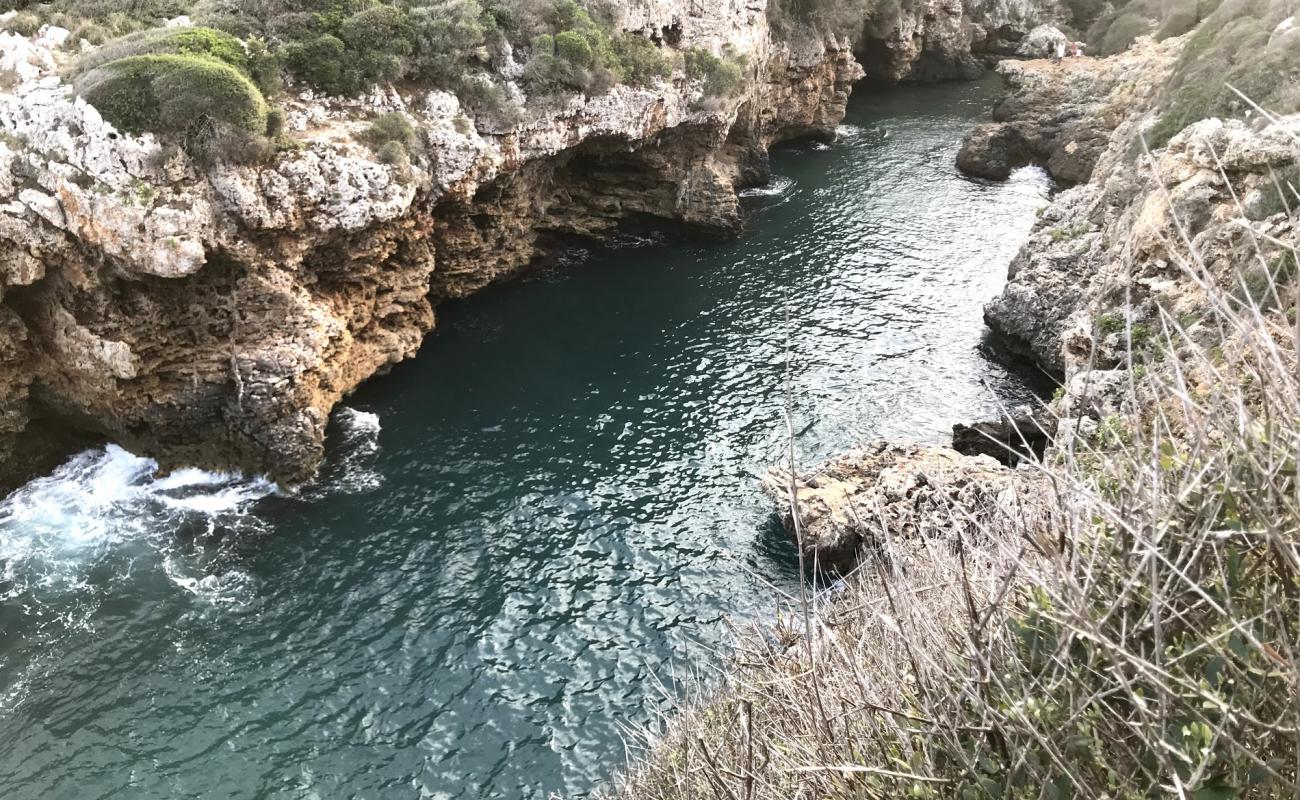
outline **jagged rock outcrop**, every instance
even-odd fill
[[[1027,140],[1053,143],[1054,154],[1074,143],[1074,174],[1091,180],[1061,193],[1042,214],[1030,238],[1010,266],[1008,285],[985,309],[986,321],[1012,348],[1060,377],[1124,364],[1130,341],[1139,352],[1160,336],[1162,319],[1194,325],[1208,302],[1199,284],[1210,279],[1240,296],[1268,283],[1261,271],[1284,272],[1296,238],[1298,203],[1283,200],[1300,171],[1300,117],[1253,122],[1207,120],[1194,124],[1149,156],[1143,152],[1141,133],[1158,113],[1160,83],[1183,41],[1171,40],[1160,44],[1144,43],[1129,53],[1103,60],[1073,59],[1069,71],[1035,61],[1016,65],[1017,88],[1002,108],[1027,109],[1046,98],[1071,96],[1089,84],[1102,93],[1066,128],[1058,115],[1019,113],[1014,124]],[[1255,251],[1261,246],[1266,264]]]
[[[1054,26],[1044,24],[1036,27],[1027,34],[1019,43],[1016,49],[1016,55],[1028,58],[1050,58],[1062,53],[1071,40],[1063,32]]]
[[[1040,473],[1010,469],[986,456],[966,456],[945,448],[878,442],[851,451],[796,477],[795,492],[799,512],[798,529],[792,512],[790,475],[787,469],[775,468],[763,479],[764,490],[776,505],[787,530],[802,547],[808,564],[845,573],[855,567],[862,554],[892,538],[898,541],[931,536],[951,543],[962,537],[968,543],[1032,527],[1035,516],[1051,512]]]
[[[883,82],[914,81],[924,82],[975,78],[983,73],[984,65],[977,54],[1009,54],[1020,39],[1041,23],[1059,18],[1063,14],[1055,0],[921,0],[893,14],[881,9],[867,22],[856,53],[870,79]]]
[[[1110,58],[1069,58],[1056,62],[1049,59],[1001,62],[998,68],[1008,87],[1008,94],[993,107],[994,122],[974,129],[964,141],[958,159],[959,168],[976,177],[1002,179],[1016,167],[1039,162],[1057,179],[1072,183],[1087,183],[1097,162],[1108,145],[1112,132],[1128,119],[1133,109],[1149,104],[1167,78],[1182,44],[1178,39],[1159,43],[1147,42],[1133,50]]]
[[[1041,458],[1057,433],[1057,418],[1050,410],[1026,405],[1017,407],[997,418],[968,424],[958,423],[952,426],[952,449],[964,455],[984,455],[1008,466],[1015,466],[1026,459]]]

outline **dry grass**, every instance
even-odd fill
[[[1192,244],[1194,231],[1179,229],[1182,276],[1209,297],[1213,346],[1166,315],[1161,320],[1162,347],[1145,364],[1131,364],[1124,411],[1102,421],[1097,433],[1060,441],[1041,469],[1053,483],[1058,513],[1011,538],[995,536],[977,546],[965,541],[892,542],[850,578],[833,602],[796,598],[774,627],[744,631],[722,688],[644,735],[645,753],[609,796],[653,800],[791,800],[795,798],[1218,798],[1300,796],[1300,487],[1300,394],[1296,358],[1300,343],[1299,284],[1265,270],[1267,287],[1210,276]],[[1262,264],[1295,256],[1295,241],[1258,241],[1255,256]],[[805,602],[821,605],[805,617]]]

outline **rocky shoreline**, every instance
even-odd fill
[[[353,102],[293,93],[284,104],[291,147],[267,165],[200,167],[176,147],[149,136],[122,135],[74,93],[62,75],[83,48],[64,30],[47,26],[31,38],[0,32],[0,74],[8,84],[0,100],[0,331],[0,488],[11,488],[91,438],[108,438],[170,466],[238,468],[292,483],[309,477],[321,458],[326,421],[334,405],[366,379],[413,355],[436,322],[435,306],[511,276],[551,248],[556,235],[606,236],[628,219],[651,219],[714,236],[737,236],[742,225],[736,190],[768,179],[767,149],[783,139],[833,135],[853,86],[862,76],[884,81],[957,78],[971,71],[971,51],[1040,20],[1036,5],[956,4],[931,0],[854,46],[832,37],[778,40],[770,30],[764,3],[730,2],[704,11],[669,2],[626,11],[625,30],[672,31],[679,45],[733,53],[748,65],[744,92],[725,101],[708,100],[680,73],[649,91],[620,86],[598,97],[572,96],[530,107],[526,120],[507,128],[470,118],[451,93],[383,89]],[[419,139],[409,170],[384,164],[357,139],[374,116],[400,110],[418,123]]]
[[[970,132],[957,159],[961,170],[982,178],[1005,178],[1014,167],[1038,163],[1069,186],[1042,212],[1031,235],[1010,266],[1006,288],[985,307],[985,320],[1002,344],[1060,382],[1056,398],[1044,408],[1022,410],[1018,418],[955,427],[954,444],[974,458],[948,449],[879,442],[800,473],[796,481],[806,558],[842,572],[888,537],[970,538],[971,529],[997,531],[1000,520],[1019,515],[1017,529],[1032,528],[1034,515],[1049,513],[1040,469],[1004,467],[992,458],[1027,432],[1053,460],[1064,449],[1093,446],[1099,430],[1124,415],[1140,413],[1143,401],[1135,393],[1135,373],[1146,374],[1148,355],[1167,347],[1165,330],[1208,348],[1223,334],[1212,326],[1211,294],[1227,290],[1235,303],[1268,306],[1267,286],[1290,278],[1300,223],[1283,194],[1300,164],[1300,115],[1261,119],[1254,124],[1208,119],[1192,125],[1149,154],[1142,135],[1158,114],[1162,88],[1188,37],[1159,41],[1141,41],[1131,50],[1111,58],[1003,62],[999,67],[1009,91],[994,109],[995,122]],[[788,471],[778,466],[764,484],[793,538],[799,538],[791,511]],[[1194,263],[1183,255],[1191,244],[1198,256]]]

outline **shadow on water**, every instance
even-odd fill
[[[246,798],[323,797],[545,798],[552,790],[581,796],[622,764],[621,726],[645,722],[659,700],[656,685],[686,666],[707,671],[726,640],[725,618],[762,618],[772,610],[768,580],[790,589],[798,583],[794,554],[755,478],[782,456],[784,388],[791,382],[801,463],[823,459],[856,440],[880,437],[944,441],[952,423],[1033,396],[1021,379],[985,353],[980,306],[995,293],[1050,187],[1041,173],[1026,171],[999,186],[966,181],[951,166],[961,135],[989,106],[998,84],[991,81],[857,96],[833,146],[804,144],[775,153],[773,186],[746,192],[747,233],[734,243],[631,241],[618,248],[594,247],[446,308],[418,358],[361,388],[332,422],[328,461],[318,481],[286,497],[250,479],[193,472],[159,479],[146,461],[114,448],[92,451],[0,505],[4,641],[0,665],[0,783],[7,798],[170,798],[210,794]]]

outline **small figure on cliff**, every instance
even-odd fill
[[[1067,55],[1067,44],[1066,40],[1062,39],[1056,41],[1054,47],[1053,61],[1058,63]]]

